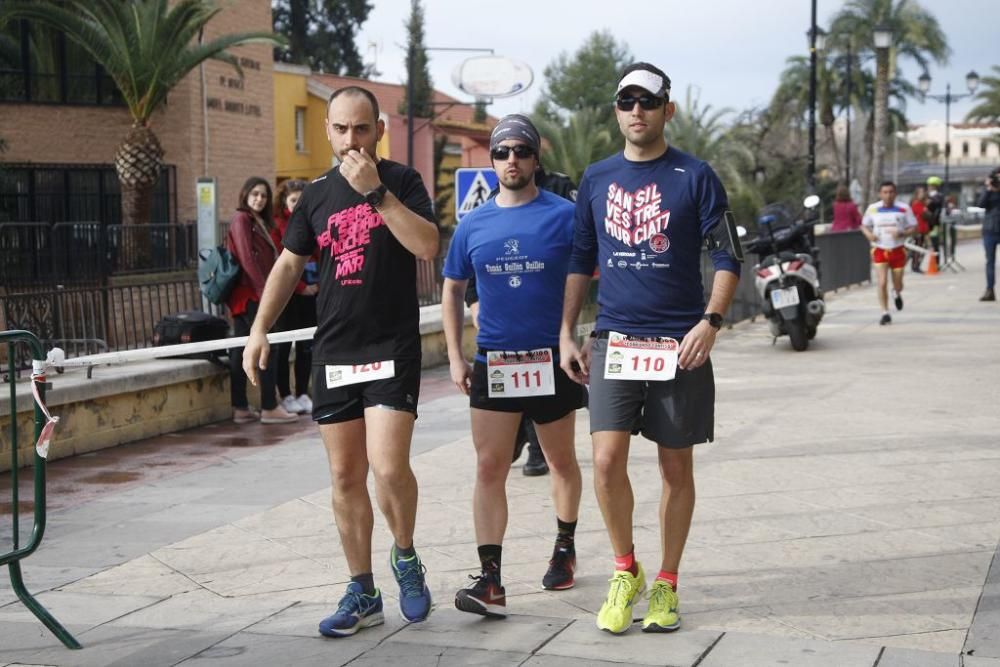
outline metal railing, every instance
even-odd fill
[[[0,331],[0,346],[6,343],[8,363],[9,403],[11,466],[9,474],[11,493],[11,549],[5,553],[0,553],[0,567],[6,565],[9,570],[12,588],[23,604],[68,648],[79,649],[81,645],[34,597],[25,587],[19,563],[36,551],[41,543],[46,528],[46,471],[45,460],[34,450],[33,522],[30,539],[22,547],[20,531],[20,506],[18,477],[20,465],[18,459],[18,418],[14,359],[19,355],[15,351],[16,343],[22,343],[31,359],[44,362],[45,357],[40,340],[28,331]],[[34,441],[38,439],[46,422],[45,416],[38,403],[34,403]],[[44,401],[46,385],[44,375],[32,377],[31,382],[36,382],[40,397]]]
[[[189,278],[183,280],[120,286],[62,289],[0,296],[0,313],[3,317],[3,327],[33,330],[47,347],[57,346],[63,348],[68,357],[103,352],[151,347],[155,324],[167,315],[185,310],[203,310],[203,300],[196,280]],[[27,368],[28,358],[23,355],[18,360],[18,368]],[[219,315],[223,307],[211,306],[209,311]]]
[[[96,222],[74,222],[70,223],[0,223],[0,283],[9,289],[34,286],[73,283],[101,282],[114,275],[177,271],[195,268],[197,264],[197,227],[192,224],[106,225]]]

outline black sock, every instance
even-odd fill
[[[557,528],[558,530],[557,541],[564,544],[572,544],[574,540],[577,521],[567,522],[559,519],[557,515]]]
[[[498,583],[500,581],[501,571],[502,545],[479,545],[478,552],[482,569],[484,573],[495,577]]]
[[[362,586],[364,594],[369,595],[373,595],[375,592],[373,573],[369,572],[352,576],[351,581],[359,584]]]
[[[405,548],[400,546],[397,543],[395,546],[395,556],[397,559],[403,559],[410,558],[416,555],[415,548],[412,542],[410,546]]]

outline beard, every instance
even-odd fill
[[[505,171],[498,174],[499,181],[509,190],[519,190],[524,188],[533,180],[534,174],[521,171],[516,175],[508,174]]]

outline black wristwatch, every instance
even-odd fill
[[[374,208],[381,205],[387,192],[387,188],[385,184],[380,184],[378,187],[365,193],[364,198],[367,203]]]
[[[718,313],[706,313],[702,316],[702,320],[705,320],[709,322],[710,326],[714,327],[717,330],[721,329],[723,322],[723,316]]]

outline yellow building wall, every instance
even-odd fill
[[[290,178],[312,180],[329,170],[333,163],[333,152],[325,132],[326,108],[327,100],[307,91],[307,75],[293,72],[284,72],[275,70],[274,75],[275,101],[274,107],[275,149],[276,177],[278,182]],[[295,144],[295,108],[305,108],[305,123],[304,152],[297,151]],[[377,148],[378,156],[389,158],[389,124],[386,118],[386,131]]]

